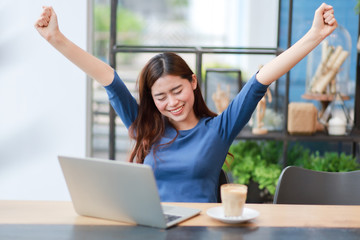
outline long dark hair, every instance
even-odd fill
[[[152,146],[157,142],[158,142],[165,132],[165,118],[158,110],[154,102],[151,92],[151,88],[153,85],[160,77],[168,75],[178,76],[191,82],[192,80],[193,73],[185,61],[178,55],[174,53],[162,53],[152,57],[144,67],[141,72],[138,79],[139,97],[139,106],[138,115],[129,130],[130,137],[136,140],[134,148],[130,156],[130,161],[132,162],[143,163],[145,158],[149,153]],[[202,96],[199,84],[198,82],[194,93],[194,104],[193,108],[196,117],[213,117],[218,115],[209,110]],[[175,138],[167,144],[171,144],[175,139]]]

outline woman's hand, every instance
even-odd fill
[[[312,26],[308,32],[299,40],[295,44],[278,56],[262,67],[257,74],[257,78],[259,82],[265,85],[268,85],[275,81],[287,72],[299,62],[309,53],[317,46],[329,35],[335,30],[337,26],[337,22],[334,16],[334,11],[332,6],[323,3],[315,12],[314,18]]]
[[[333,7],[324,3],[315,11],[313,23],[311,29],[311,30],[317,34],[320,34],[321,38],[324,39],[334,31],[338,25],[336,20],[334,16],[334,11]]]
[[[35,27],[42,37],[43,37],[54,47],[67,58],[91,77],[98,81],[98,82],[104,86],[110,85],[113,80],[114,76],[114,70],[108,65],[85,51],[65,37],[60,31],[58,25],[57,17],[52,7],[43,7],[43,11],[39,19],[35,23]]]
[[[40,17],[35,23],[35,27],[42,37],[49,41],[58,33],[59,33],[59,29],[57,19],[57,17],[52,7],[43,6],[43,11]]]

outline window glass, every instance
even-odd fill
[[[117,12],[117,45],[126,46],[152,46],[175,47],[210,47],[233,48],[237,47],[256,48],[276,48],[277,41],[278,0],[151,0],[119,0]],[[272,59],[275,55],[248,55],[226,54],[203,54],[203,60],[201,78],[204,82],[206,68],[229,68],[241,70],[243,81],[247,81],[258,69],[261,65]],[[93,156],[108,157],[108,113],[109,109],[107,97],[103,88],[94,81],[93,86]],[[93,0],[93,54],[107,63],[109,58],[110,0]],[[136,97],[136,79],[144,64],[157,53],[117,53],[116,58],[116,69],[122,79]],[[117,117],[116,146],[117,150],[116,159],[128,154],[126,150],[132,145],[127,136],[127,130]],[[196,54],[188,53],[180,54],[187,62],[196,73]]]

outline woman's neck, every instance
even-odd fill
[[[187,119],[185,120],[187,121],[174,121],[170,119],[168,119],[169,121],[175,128],[176,129],[180,131],[181,130],[189,130],[193,128],[198,124],[199,120],[194,114],[193,116]]]

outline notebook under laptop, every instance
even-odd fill
[[[150,166],[125,162],[105,160],[90,158],[79,158],[60,156],[58,158],[66,181],[75,210],[80,215],[107,219],[160,228],[167,228],[196,215],[200,213],[200,209],[195,209],[176,206],[161,205],[153,172]]]

